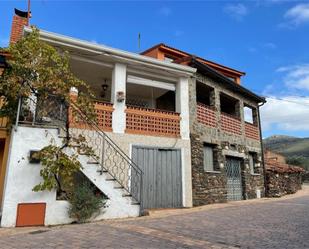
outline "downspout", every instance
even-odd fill
[[[258,107],[258,121],[260,137],[261,151],[262,153],[261,154],[263,167],[264,183],[264,188],[265,192],[264,195],[266,196],[267,191],[266,174],[266,170],[264,154],[264,148],[262,136],[261,120],[260,117],[260,107],[261,107],[267,102],[262,102],[262,104],[259,104]]]

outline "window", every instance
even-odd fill
[[[256,125],[257,125],[257,112],[256,108],[251,107],[247,105],[245,105],[244,108],[244,118],[245,122],[250,123]]]
[[[239,118],[240,116],[239,109],[239,102],[238,100],[231,97],[225,94],[221,93],[220,96],[220,104],[221,112],[224,113],[234,116]]]
[[[213,146],[208,145],[204,145],[203,149],[203,153],[204,159],[203,158],[204,170],[207,171],[214,171],[214,157]]]
[[[208,106],[214,106],[215,104],[215,94],[214,89],[202,83],[198,82],[196,84],[196,96],[197,102],[204,104]]]
[[[249,164],[250,172],[251,174],[255,174],[256,173],[255,160],[255,153],[249,153]]]

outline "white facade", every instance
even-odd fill
[[[189,98],[188,81],[195,69],[180,65],[159,61],[155,59],[102,46],[96,45],[47,32],[41,32],[41,39],[46,41],[53,45],[60,45],[65,49],[69,48],[102,56],[96,57],[96,61],[92,58],[78,58],[79,60],[102,68],[102,72],[108,68],[111,72],[111,101],[113,105],[112,122],[112,132],[106,133],[128,157],[131,157],[132,146],[150,146],[177,149],[181,149],[181,165],[182,176],[181,180],[183,207],[192,207],[191,152],[189,133]],[[12,132],[11,144],[9,152],[3,201],[1,227],[12,227],[16,225],[18,203],[46,203],[45,225],[63,224],[73,222],[68,216],[67,210],[69,206],[69,202],[56,200],[56,191],[33,192],[32,188],[41,181],[40,172],[40,164],[29,164],[29,150],[39,150],[53,142],[61,146],[62,140],[58,135],[58,129],[29,126],[20,126]],[[128,134],[126,132],[126,93],[128,81],[137,85],[156,87],[165,91],[175,91],[175,107],[180,116],[180,137],[170,137]],[[132,205],[132,198],[124,195],[124,190],[115,188],[117,183],[112,181],[107,181],[107,175],[98,173],[99,165],[89,165],[87,156],[78,156],[83,168],[84,175],[102,191],[109,199],[106,207],[96,219],[131,217],[138,216],[140,212],[140,205]],[[98,76],[101,70],[99,67],[97,72]],[[27,27],[25,32],[31,32]]]

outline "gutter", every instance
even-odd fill
[[[169,69],[184,73],[191,74],[195,73],[196,69],[191,67],[172,63],[163,61],[153,58],[118,49],[113,48],[103,45],[99,45],[89,42],[74,38],[54,33],[42,30],[39,30],[40,36],[42,40],[59,43],[63,45],[69,46],[77,48],[82,48],[90,50],[94,53],[98,53],[104,55],[110,55],[114,57],[119,58],[127,59],[133,61],[137,61],[145,64],[149,64],[164,68],[167,70]],[[32,32],[32,28],[28,27],[24,27],[24,33],[28,33]]]
[[[266,197],[267,191],[267,184],[266,169],[264,153],[264,148],[262,134],[261,122],[260,115],[260,107],[261,107],[267,102],[262,102],[262,104],[259,104],[258,107],[258,117],[259,127],[260,139],[261,149],[262,155],[261,153],[264,175],[264,185],[265,193],[264,193]]]

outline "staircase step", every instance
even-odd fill
[[[107,172],[109,171],[100,169],[96,171],[101,174],[104,173],[109,173]]]
[[[92,161],[88,161],[87,164],[101,164],[98,162]]]
[[[106,181],[115,181],[117,180],[113,178],[110,178],[106,179]]]
[[[132,203],[131,201],[131,205],[140,205],[140,203],[138,202],[133,201]]]
[[[120,186],[115,186],[114,189],[124,189],[124,187]]]

